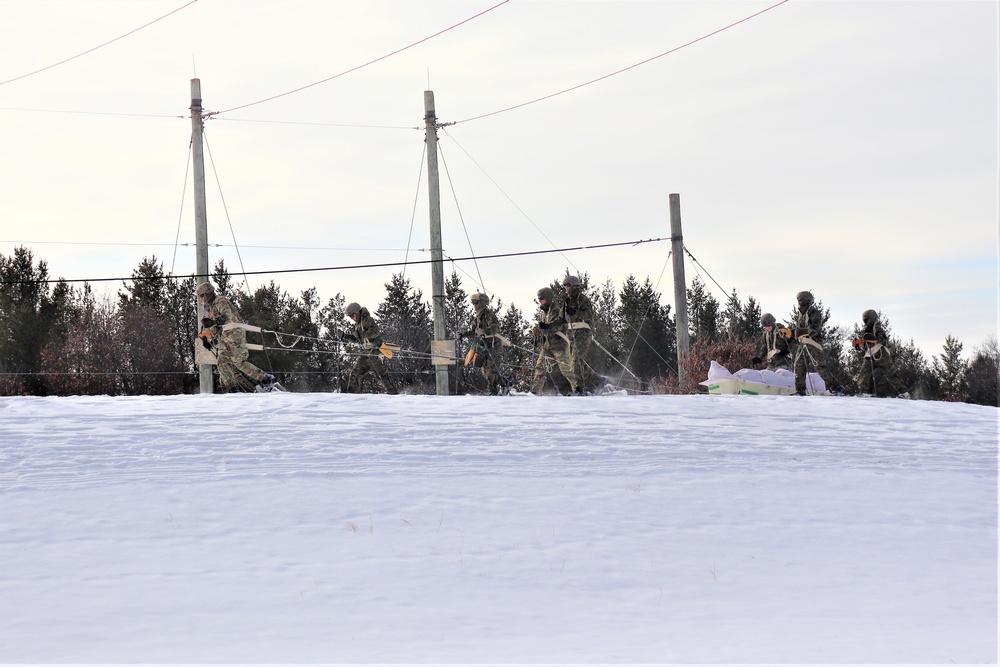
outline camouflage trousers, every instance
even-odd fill
[[[346,390],[349,393],[360,393],[362,380],[364,376],[369,370],[374,372],[379,378],[388,394],[397,394],[397,390],[378,351],[372,350],[360,354],[355,362],[348,379]]]
[[[858,375],[857,384],[859,393],[869,394],[880,397],[896,397],[906,391],[897,377],[894,371],[890,355],[884,351],[874,356],[866,356],[862,361],[862,365]]]
[[[257,383],[262,382],[266,373],[248,360],[249,354],[246,343],[246,330],[239,328],[224,331],[219,337],[217,367],[219,372],[221,388],[225,391],[240,389],[247,391],[253,391]]]
[[[806,379],[807,373],[818,373],[822,377],[826,374],[824,350],[807,343],[797,343],[794,362],[795,384],[796,391],[801,394],[805,394],[807,387]]]
[[[557,372],[561,374],[561,370],[562,365],[559,361],[559,356],[564,356],[568,355],[568,351],[564,348],[547,348],[543,346],[536,360],[530,391],[535,394],[539,394],[543,391],[547,379]],[[576,385],[576,376],[573,374],[573,379],[567,378],[566,379],[574,390]],[[558,385],[554,379],[552,383]]]
[[[569,348],[569,357],[568,361],[579,378],[579,382],[574,385],[577,390],[582,389],[588,392],[592,391],[597,387],[598,381],[597,375],[589,363],[593,337],[588,329],[570,333],[571,344]],[[564,376],[567,371],[563,370]]]
[[[487,388],[488,392],[494,394],[500,392],[506,382],[500,369],[499,348],[493,348],[483,347],[481,351],[477,351],[484,359],[484,363],[481,367],[482,374],[487,384]]]

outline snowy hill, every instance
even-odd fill
[[[0,398],[0,652],[3,662],[452,663],[997,663],[997,409],[963,404],[833,397],[672,396],[587,398],[382,396],[279,394],[157,397]]]

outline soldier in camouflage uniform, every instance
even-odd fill
[[[354,322],[354,330],[349,334],[361,347],[360,351],[348,379],[346,391],[350,393],[360,393],[362,378],[369,370],[373,371],[379,378],[388,394],[396,394],[397,390],[382,359],[381,347],[383,343],[378,326],[366,307],[365,309],[355,302],[351,302],[344,308],[344,315]]]
[[[818,373],[822,377],[825,373],[825,362],[822,344],[822,315],[815,303],[812,293],[808,291],[801,291],[796,296],[798,308],[795,312],[795,320],[791,325],[793,329],[780,329],[781,333],[787,338],[794,341],[795,351],[794,365],[796,394],[805,395],[807,390],[806,375],[810,372]]]
[[[857,381],[858,393],[884,397],[910,396],[894,372],[887,336],[884,328],[880,325],[878,313],[874,310],[868,309],[861,315],[864,327],[859,337],[853,340],[853,347],[864,354]]]
[[[590,365],[590,350],[593,340],[591,325],[594,314],[594,307],[588,296],[583,293],[581,280],[577,276],[569,275],[562,281],[566,294],[559,316],[565,323],[567,335],[570,343],[569,350],[569,363],[580,378],[574,390],[581,394],[592,393],[597,389],[599,378]],[[560,364],[565,376],[568,371]]]
[[[544,287],[538,290],[537,295],[540,313],[538,322],[532,331],[538,343],[539,352],[535,365],[530,391],[535,394],[540,394],[545,387],[546,379],[551,377],[558,390],[558,378],[555,374],[562,374],[561,368],[566,368],[569,375],[563,377],[571,387],[571,391],[576,391],[578,378],[569,359],[569,341],[565,331],[565,322],[560,318],[559,309],[554,306],[554,293],[551,287]]]
[[[243,323],[232,302],[227,298],[216,294],[214,287],[210,282],[204,282],[197,286],[196,294],[201,301],[207,315],[201,321],[203,331],[209,332],[211,338],[217,341],[217,366],[219,373],[221,387],[224,392],[239,391],[254,392],[258,387],[264,391],[270,391],[276,383],[274,376],[263,371],[248,360],[249,354],[246,341],[246,330],[240,327],[226,326]]]
[[[487,384],[487,392],[493,395],[499,395],[509,390],[509,382],[501,370],[499,357],[502,345],[499,335],[499,322],[497,316],[489,306],[489,296],[483,293],[476,293],[469,297],[475,311],[470,325],[470,329],[459,333],[459,338],[470,338],[474,361],[473,365],[480,368]]]
[[[761,322],[763,329],[761,343],[758,348],[758,355],[752,358],[752,363],[755,367],[766,362],[766,368],[773,371],[782,368],[792,371],[790,358],[791,348],[789,339],[784,336],[776,325],[776,318],[770,313],[764,313],[761,317]]]

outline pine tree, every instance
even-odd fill
[[[342,335],[349,331],[344,314],[346,299],[342,294],[337,293],[334,298],[328,300],[327,304],[320,309],[317,320],[320,331],[320,337],[323,342],[317,344],[318,353],[323,359],[323,384],[327,390],[337,389],[345,385],[352,365],[352,359],[348,356],[346,347],[341,341]]]
[[[605,283],[588,294],[594,306],[595,315],[591,327],[594,339],[599,345],[592,352],[592,357],[596,372],[605,375],[609,374],[618,375],[622,370],[614,359],[622,359],[621,332],[618,295],[613,282],[609,278]]]
[[[512,344],[502,350],[503,371],[508,377],[516,380],[519,389],[526,390],[531,380],[536,355],[532,349],[532,343],[528,332],[529,326],[523,315],[522,311],[512,303],[499,319],[499,325],[500,333]]]
[[[704,284],[699,277],[695,277],[687,291],[687,302],[691,345],[698,341],[709,343],[717,341],[723,328],[719,302],[708,292]]]
[[[392,359],[390,370],[398,385],[416,387],[426,392],[432,384],[432,368],[429,357],[433,335],[433,327],[430,305],[423,301],[421,291],[412,288],[409,280],[401,273],[393,275],[390,282],[385,284],[387,296],[377,309],[375,316],[385,340],[399,344],[405,351]]]
[[[0,373],[18,374],[6,376],[0,384],[0,393],[43,395],[47,392],[45,377],[36,374],[41,370],[41,352],[52,338],[56,324],[65,320],[65,309],[69,306],[71,293],[64,283],[54,298],[50,293],[47,263],[40,259],[36,265],[33,254],[27,247],[19,246],[9,258],[0,253]]]
[[[965,373],[965,382],[969,403],[1000,407],[1000,398],[998,398],[998,384],[1000,384],[1000,349],[996,335],[991,334],[981,347],[977,349]]]
[[[761,328],[760,322],[761,312],[760,307],[753,297],[749,297],[745,305],[741,302],[735,288],[727,299],[726,307],[721,314],[727,336],[741,341],[755,341],[760,334]]]
[[[169,281],[164,273],[162,264],[154,256],[150,258],[143,258],[138,267],[132,271],[131,285],[123,282],[124,292],[120,291],[118,295],[118,306],[120,310],[125,310],[135,307],[145,307],[157,315],[164,314],[166,306],[168,291],[167,285]]]
[[[629,275],[622,286],[619,297],[620,303],[618,315],[622,356],[618,359],[642,380],[648,381],[655,377],[665,376],[676,369],[676,330],[670,317],[670,306],[661,305],[661,295],[655,291],[648,277],[641,287],[633,275]],[[619,369],[615,377],[629,377]]]
[[[937,382],[937,389],[938,397],[950,401],[962,401],[965,397],[962,391],[964,378],[967,367],[961,356],[963,344],[955,338],[949,334],[943,346],[943,353],[940,357],[936,355],[932,357],[932,373]]]

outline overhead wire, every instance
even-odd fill
[[[404,255],[404,261],[408,261],[413,232],[415,224],[416,212],[418,204],[420,191],[420,185],[422,181],[423,173],[423,169],[427,154],[427,145],[425,140],[422,144],[421,160],[418,172],[417,184],[416,186],[413,207],[412,207],[410,224],[407,239],[406,251]],[[405,265],[402,274],[405,278]]]
[[[396,50],[327,78],[275,95],[256,101],[229,108],[218,112],[214,112],[214,116],[272,101],[302,91],[338,78],[391,57],[430,40],[473,20],[509,2],[511,0],[502,0],[501,2],[442,30]]]
[[[456,262],[531,256],[558,253],[603,249],[612,247],[635,246],[643,244],[670,241],[670,237],[646,239],[591,245],[540,250],[500,253],[450,258],[449,261]],[[350,270],[422,265],[430,264],[441,260],[428,259],[403,262],[390,262],[363,264],[289,269],[276,269],[237,273],[231,272],[231,275],[270,275]],[[106,277],[79,279],[64,279],[0,280],[0,284],[35,284],[99,282],[111,282],[137,280],[181,279],[177,276],[156,276],[144,277],[130,276],[126,277]]]
[[[168,17],[196,3],[199,0],[190,0],[190,1],[166,14],[113,39],[91,48],[75,55],[52,64],[4,81],[0,81],[0,86],[17,81],[48,70],[76,59],[123,39]]]
[[[36,112],[41,113],[74,114],[102,116],[133,117],[156,118],[186,119],[188,116],[180,115],[152,114],[88,111],[30,108],[8,107],[0,107],[0,111]]]
[[[184,206],[189,173],[192,162],[193,146],[194,141],[193,136],[189,139],[188,154],[185,166],[185,172],[181,198],[180,209],[178,219],[177,232],[176,232],[172,259],[171,264],[170,274],[174,273],[175,266],[183,216]]]
[[[728,299],[729,294],[693,255],[686,246],[682,246],[684,251],[696,266],[701,268],[713,283],[719,288],[723,295],[725,295]]]
[[[753,14],[664,52],[610,73],[571,87],[537,98],[525,102],[488,113],[478,115],[449,123],[454,125],[478,120],[524,107],[568,93],[626,72],[644,65],[698,43],[741,24],[759,16],[788,2],[790,0],[780,0],[779,2]]]
[[[0,243],[41,245],[70,245],[144,247],[189,247],[197,245],[193,242],[175,243],[153,242],[149,243],[135,242],[85,241],[49,241],[27,240],[0,240]],[[415,252],[430,252],[425,248],[370,248],[348,247],[300,246],[253,245],[241,244],[242,249],[287,250],[320,251],[369,252],[397,252],[408,250]],[[208,243],[206,247],[219,248],[232,248],[237,246],[232,244],[218,243]]]
[[[454,137],[451,133],[444,129],[444,132],[459,148],[499,191],[554,249],[558,247],[518,204],[496,181],[482,166]],[[579,274],[579,269],[573,264],[570,258],[564,256],[565,261]]]
[[[466,238],[469,251],[473,256],[475,255],[468,229],[458,199],[457,193],[450,175],[442,147],[438,144],[438,149],[444,169],[446,177],[448,181],[461,225]],[[481,273],[478,262],[474,260],[474,264],[480,288],[486,291],[486,286]]]

